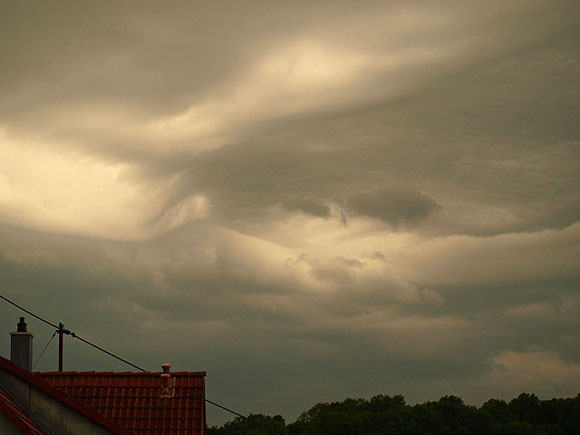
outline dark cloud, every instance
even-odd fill
[[[579,95],[580,45],[577,29],[580,7],[573,1],[371,2],[353,9],[351,2],[274,6],[267,2],[211,4],[176,2],[169,6],[146,1],[138,4],[0,2],[0,93],[0,287],[3,293],[152,370],[168,360],[181,370],[208,370],[208,395],[243,412],[281,413],[292,419],[312,403],[362,395],[403,393],[411,403],[456,393],[470,402],[532,390],[541,395],[578,393],[578,287],[580,196]],[[122,370],[126,368],[69,340],[65,366],[78,370]],[[0,341],[5,349],[19,313],[6,306],[0,317]],[[38,350],[54,332],[31,320]],[[52,347],[38,368],[54,369],[55,354]]]
[[[425,220],[440,207],[434,199],[427,195],[419,192],[404,189],[402,190],[378,190],[374,192],[350,196],[345,202],[346,210],[351,214],[357,216],[365,216],[381,220],[389,224],[394,228],[410,228]]]
[[[208,387],[213,397],[246,412],[282,412],[292,419],[305,407],[304,403],[378,393],[404,393],[410,401],[435,398],[448,391],[447,382],[469,402],[495,394],[495,384],[470,386],[474,379],[485,379],[497,364],[493,360],[507,349],[524,354],[531,350],[558,352],[576,336],[578,300],[574,292],[576,278],[565,282],[547,270],[543,284],[532,289],[529,284],[478,284],[483,278],[449,286],[434,279],[430,286],[443,296],[436,296],[398,277],[390,255],[332,257],[328,260],[304,254],[288,262],[288,254],[255,239],[251,239],[205,224],[190,224],[153,241],[124,243],[93,240],[35,233],[1,226],[0,274],[3,293],[52,320],[62,320],[75,331],[151,370],[168,360],[181,369],[203,369],[208,371]],[[115,362],[67,340],[66,366],[77,369],[126,369]],[[8,334],[20,313],[5,306],[0,339],[7,348]],[[37,347],[47,342],[52,331],[31,319]],[[54,369],[55,354],[53,348],[41,361],[39,369]],[[423,276],[438,276],[432,272],[441,265],[422,264]],[[549,252],[556,253],[569,237],[556,238]],[[343,377],[345,369],[356,374],[343,382],[330,382]],[[562,351],[569,364],[577,364],[574,354]],[[286,390],[284,400],[271,392]],[[502,251],[501,242],[489,252]],[[453,258],[466,261],[464,252]],[[572,260],[568,267],[569,274],[575,270]],[[245,395],[235,393],[244,386]],[[248,402],[247,391],[254,397]]]
[[[297,211],[317,217],[328,218],[331,216],[331,211],[330,207],[323,202],[312,198],[290,198],[283,203],[283,206],[287,209],[291,211]]]
[[[577,150],[577,134],[574,124],[577,96],[573,85],[577,61],[573,59],[571,42],[563,36],[560,47],[536,47],[521,54],[517,60],[500,58],[485,66],[449,74],[420,92],[396,99],[324,113],[273,121],[260,129],[248,132],[247,140],[193,157],[168,162],[170,170],[189,168],[185,190],[202,189],[210,194],[219,209],[227,213],[253,210],[260,215],[268,208],[281,201],[291,201],[309,191],[313,198],[343,198],[383,188],[388,191],[399,189],[403,178],[408,191],[425,192],[441,206],[429,228],[432,233],[489,236],[505,233],[539,231],[546,228],[562,229],[574,223],[580,217],[574,204],[578,203]],[[551,90],[553,74],[564,84],[555,97]]]

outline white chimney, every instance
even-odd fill
[[[17,332],[10,332],[11,338],[11,361],[23,368],[29,371],[32,371],[33,345],[33,335],[27,331],[27,326],[24,317],[20,317],[20,321],[17,325]]]
[[[170,372],[171,364],[167,363],[161,365],[163,372],[161,375],[161,391],[160,398],[170,398],[174,397],[175,393],[175,378],[172,378]]]

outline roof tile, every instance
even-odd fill
[[[10,361],[0,356],[0,368],[10,373],[10,375],[19,379],[33,388],[41,391],[50,397],[62,403],[69,408],[74,410],[113,433],[120,434],[128,434],[128,431],[117,423],[105,417],[94,409],[89,407],[80,400],[76,400],[71,396],[58,389]],[[4,414],[10,419],[16,416],[15,411],[8,409]],[[8,402],[3,401],[0,406],[4,407],[5,412]],[[16,419],[12,424],[21,424]],[[24,428],[24,433],[29,433],[28,428]]]
[[[202,434],[205,391],[205,372],[175,372],[170,374],[175,383],[173,397],[161,398],[161,373],[157,372],[136,373],[128,372],[117,373],[113,372],[46,372],[34,374],[53,386],[96,410],[101,414],[136,434],[145,435],[160,433],[169,435],[178,434]]]

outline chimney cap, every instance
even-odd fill
[[[175,378],[172,378],[170,372],[171,364],[166,363],[161,365],[163,372],[160,377],[161,377],[161,391],[160,398],[171,398],[175,396]]]
[[[24,317],[20,317],[20,320],[18,324],[17,325],[17,332],[27,332],[27,325]]]

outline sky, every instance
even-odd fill
[[[55,323],[62,319],[68,328],[148,370],[159,371],[161,363],[170,362],[174,370],[207,370],[207,397],[242,413],[282,414],[289,422],[318,402],[401,393],[411,404],[454,394],[477,406],[491,397],[509,399],[525,391],[546,398],[575,396],[580,390],[580,4],[575,1],[434,1],[296,2],[0,1],[0,293]],[[128,367],[72,339],[65,340],[65,370],[132,370]],[[2,302],[0,314],[0,354],[9,357],[9,332],[14,330],[21,312]],[[28,316],[37,358],[54,331]],[[54,371],[58,365],[54,340],[35,368]],[[209,408],[209,423],[222,423],[232,416]]]

